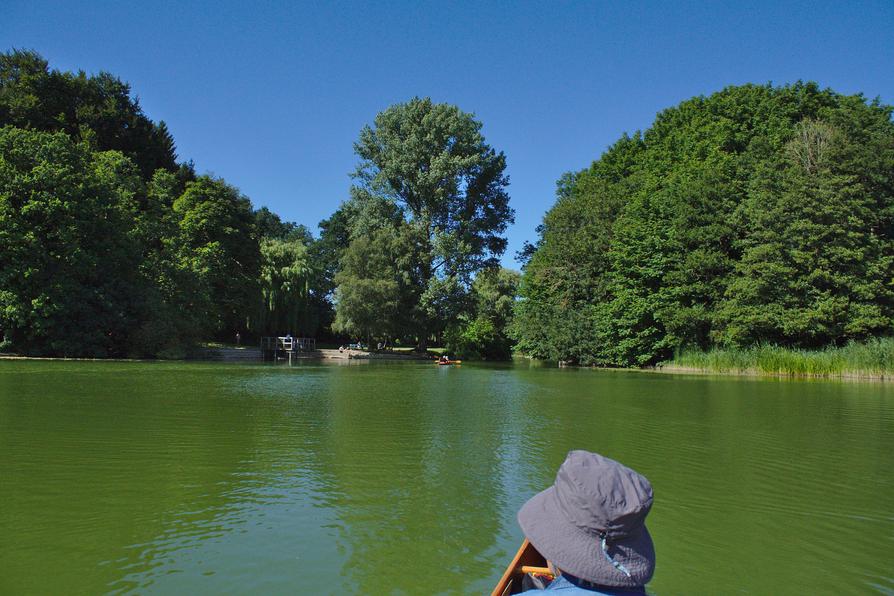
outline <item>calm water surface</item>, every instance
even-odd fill
[[[652,481],[657,499],[648,521],[659,557],[651,594],[894,593],[894,388],[890,384],[693,377],[520,366],[437,367],[429,364],[259,365],[2,361],[0,365],[0,594],[152,593],[344,593],[375,594],[488,593],[522,538],[514,513],[529,496],[549,485],[569,448],[596,450],[639,470]]]

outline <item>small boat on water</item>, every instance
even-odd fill
[[[529,574],[551,581],[554,577],[547,565],[546,560],[527,539],[525,539],[490,596],[505,596],[520,593],[524,590],[523,583],[525,576]]]
[[[439,365],[457,365],[462,363],[462,360],[438,360],[437,363]]]

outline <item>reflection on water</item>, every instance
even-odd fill
[[[0,593],[191,592],[282,593],[487,593],[521,539],[514,512],[532,494],[548,485],[569,448],[592,449],[620,460],[650,477],[657,495],[649,523],[659,555],[652,591],[665,594],[737,591],[749,593],[894,591],[890,559],[894,506],[889,498],[894,487],[894,391],[890,385],[669,376],[584,370],[494,366],[435,367],[428,364],[370,363],[359,366],[245,366],[198,364],[0,362]]]

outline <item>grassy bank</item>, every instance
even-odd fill
[[[799,376],[838,377],[894,378],[894,338],[881,338],[859,343],[854,342],[842,347],[830,347],[820,350],[789,349],[771,345],[762,345],[747,349],[715,349],[707,352],[685,351],[678,353],[672,361],[663,363],[660,368],[697,370],[706,372],[741,373]]]

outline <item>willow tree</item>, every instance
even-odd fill
[[[506,190],[508,182],[505,156],[487,144],[481,132],[482,123],[453,105],[433,103],[429,98],[415,98],[407,102],[394,105],[376,116],[373,125],[364,127],[354,147],[360,162],[354,175],[355,183],[351,191],[354,198],[374,197],[392,202],[400,208],[420,246],[416,268],[420,286],[416,325],[419,343],[424,346],[430,335],[439,332],[462,311],[474,272],[493,265],[506,248],[505,230],[514,217]]]
[[[256,319],[253,324],[253,331],[261,333],[281,333],[288,332],[311,335],[315,330],[315,324],[310,319],[311,310],[309,306],[310,282],[313,274],[307,247],[301,240],[285,240],[273,238],[267,238],[261,241],[260,249],[261,255],[260,278],[261,303]]]

